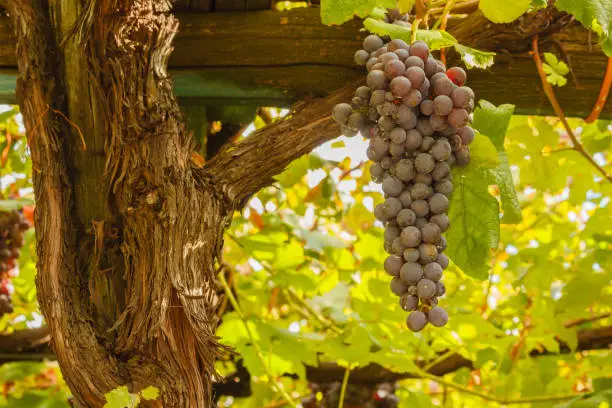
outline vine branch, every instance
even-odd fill
[[[539,54],[538,45],[538,35],[536,34],[532,40],[532,51],[531,53],[534,61],[545,93],[556,114],[561,121],[573,145],[574,150],[581,154],[602,176],[610,182],[612,182],[612,175],[609,175],[604,168],[600,166],[586,150],[574,133],[573,130],[567,121],[565,114],[556,97],[553,89],[550,83],[548,83],[543,67],[542,61]]]

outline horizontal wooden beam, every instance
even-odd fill
[[[170,63],[170,70],[175,80],[176,93],[183,104],[285,106],[307,95],[323,96],[364,75],[364,71],[353,64],[353,52],[358,49],[365,34],[356,20],[332,28],[320,24],[319,9],[312,7],[280,12],[272,10],[249,12],[207,13],[178,13],[181,24]],[[569,81],[565,87],[557,89],[558,99],[569,116],[586,116],[590,111],[599,91],[607,59],[583,27],[558,15],[542,14],[517,29],[510,25],[496,25],[488,22],[477,12],[462,20],[450,21],[448,30],[464,44],[497,52],[496,64],[489,70],[470,70],[469,85],[473,87],[478,97],[496,104],[513,103],[521,114],[553,114],[542,90],[536,70],[529,53],[530,35],[540,33],[542,52],[553,52],[559,56],[561,46],[571,59],[571,66],[578,82]],[[0,18],[0,102],[14,103],[15,68],[14,43],[7,18]],[[608,102],[600,117],[612,119],[612,103]],[[458,58],[451,53],[450,62],[456,62]]]

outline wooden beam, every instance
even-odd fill
[[[363,76],[364,72],[353,64],[353,55],[365,34],[360,31],[361,23],[354,20],[340,26],[328,27],[320,24],[319,9],[313,7],[281,12],[272,10],[247,12],[207,13],[179,13],[181,25],[170,62],[170,69],[175,79],[175,90],[182,104],[229,105],[243,104],[285,106],[307,95],[323,96]],[[559,101],[569,116],[587,116],[595,102],[603,76],[607,59],[595,42],[589,40],[588,32],[577,23],[568,24],[561,16],[544,14],[552,23],[543,26],[537,18],[519,31],[511,25],[496,25],[488,22],[477,12],[464,20],[449,22],[449,29],[462,43],[498,52],[496,63],[490,70],[470,70],[469,85],[473,87],[478,97],[496,104],[513,103],[521,114],[552,114],[528,51],[530,34],[540,32],[542,52],[553,52],[559,56],[558,44],[562,44],[571,59],[571,65],[579,83],[579,88],[571,79],[565,87],[556,89]],[[7,19],[0,17],[0,103],[14,103],[14,41]],[[600,117],[612,120],[612,103],[608,102]],[[451,52],[450,61],[454,63],[458,59]]]

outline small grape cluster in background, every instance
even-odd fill
[[[400,400],[396,394],[396,385],[388,382],[373,385],[367,384],[348,384],[343,406],[350,408],[397,408]],[[301,400],[301,405],[305,408],[335,408],[339,406],[339,402],[341,391],[341,382],[335,382],[327,384],[311,384],[311,394]]]
[[[355,53],[355,62],[367,68],[366,86],[358,87],[350,104],[342,102],[334,107],[332,117],[341,125],[344,136],[353,136],[359,133],[370,140],[366,155],[373,163],[370,168],[372,179],[381,184],[385,200],[374,209],[375,217],[385,224],[384,248],[390,255],[384,263],[384,270],[393,277],[390,286],[391,291],[400,298],[400,306],[410,313],[407,319],[407,327],[414,332],[424,329],[428,322],[440,328],[448,322],[448,313],[438,305],[438,298],[446,292],[441,279],[450,259],[443,253],[447,243],[442,233],[449,229],[448,206],[453,187],[451,169],[453,165],[466,166],[470,160],[469,145],[475,137],[475,131],[468,126],[474,106],[474,92],[465,85],[467,73],[460,67],[446,68],[442,62],[434,58],[425,42],[416,41],[409,45],[399,38],[386,42],[380,36],[370,35],[364,39],[363,48]]]
[[[13,292],[13,288],[11,280],[14,276],[14,270],[20,254],[20,250],[24,243],[24,238],[23,233],[30,228],[30,224],[25,218],[22,212],[16,210],[9,212],[0,212],[0,312],[0,316],[13,311],[13,307],[11,301],[11,296]]]

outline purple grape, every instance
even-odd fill
[[[433,262],[437,257],[438,256],[438,252],[436,246],[431,244],[422,243],[419,247],[420,257],[421,261],[425,263]]]
[[[392,256],[387,257],[384,263],[384,268],[387,273],[392,276],[399,276],[401,269],[404,263],[402,257],[394,255],[390,255]]]
[[[429,244],[435,244],[439,242],[441,238],[441,229],[437,224],[430,222],[425,225],[421,230],[422,241]]]
[[[382,47],[383,47],[384,43],[382,39],[376,35],[371,34],[373,35],[368,35],[363,41],[363,47],[366,51],[370,52],[374,52],[378,50]]]
[[[406,149],[410,150],[414,150],[418,149],[421,145],[423,138],[420,132],[416,129],[412,129],[407,132],[407,134],[405,144]]]
[[[474,139],[475,135],[474,129],[468,126],[466,126],[457,130],[457,134],[461,137],[462,143],[463,145],[467,145],[471,144]]]
[[[450,224],[449,217],[445,214],[437,214],[429,218],[431,222],[436,224],[440,228],[441,232],[445,232],[448,228]]]
[[[362,66],[366,65],[370,57],[370,53],[368,51],[364,50],[358,50],[354,55],[354,60],[357,65]]]
[[[400,277],[395,277],[391,280],[390,284],[390,288],[391,292],[397,296],[401,296],[405,293],[407,292],[407,287],[405,283],[401,281]]]
[[[412,88],[412,85],[410,80],[404,76],[395,76],[390,83],[390,88],[392,93],[398,97],[403,97],[409,93]]]
[[[429,322],[436,327],[441,327],[445,326],[448,322],[448,315],[446,311],[442,308],[436,306],[429,310],[427,317]]]
[[[387,80],[385,76],[385,72],[378,70],[373,70],[368,73],[366,80],[367,86],[373,90],[381,90],[385,88],[387,84]]]
[[[400,307],[405,311],[411,311],[416,310],[417,306],[418,306],[419,300],[417,296],[411,295],[407,293],[403,295],[402,295],[400,299]]]
[[[399,226],[403,228],[404,227],[408,227],[414,224],[416,218],[416,214],[410,209],[404,208],[398,212],[396,219]],[[412,246],[405,243],[406,241],[402,240],[402,243],[407,246]]]
[[[425,42],[421,41],[416,41],[411,44],[410,49],[410,55],[412,56],[416,56],[420,58],[424,61],[428,61],[427,60],[429,56],[429,48],[427,44]]]
[[[448,198],[444,195],[439,193],[435,193],[429,200],[429,205],[430,211],[434,214],[439,214],[444,213],[448,209],[449,203]]]
[[[426,78],[425,73],[421,67],[417,66],[409,66],[406,63],[407,68],[404,75],[410,80],[413,88],[418,89],[424,84]],[[417,56],[416,58],[420,61]]]
[[[448,116],[448,123],[452,126],[456,128],[460,128],[467,125],[469,122],[469,113],[464,109],[453,109],[451,113]]]
[[[384,72],[387,78],[390,79],[397,77],[403,76],[405,72],[406,68],[403,62],[397,59],[393,59],[392,61],[386,62]],[[398,57],[394,54],[390,53],[396,58]]]
[[[407,68],[416,67],[421,69],[422,70],[424,69],[425,65],[422,59],[416,56],[410,56],[404,61]]]
[[[440,95],[435,97],[433,101],[434,111],[437,115],[444,116],[450,114],[454,107],[453,100],[448,96],[444,95]]]
[[[399,274],[400,278],[405,284],[412,285],[417,285],[417,291],[418,287],[417,281],[418,282],[422,279],[424,272],[423,268],[420,264],[412,262],[405,262],[401,268]]]
[[[416,200],[411,203],[411,208],[417,216],[418,217],[424,217],[428,215],[429,213],[429,206],[426,200]]]
[[[418,247],[421,242],[421,231],[417,228],[413,226],[407,226],[401,230],[400,237],[401,241],[403,245],[409,248],[414,248]]]
[[[433,262],[426,264],[424,268],[423,267],[425,279],[426,278],[434,282],[435,282],[439,281],[442,277],[443,273],[443,269],[441,265],[436,262]]]
[[[419,260],[420,256],[419,250],[416,248],[408,248],[404,250],[403,257],[406,262],[416,262]]]
[[[417,294],[420,299],[429,299],[436,295],[436,283],[428,279],[425,278],[418,281],[417,286]]]
[[[407,318],[406,324],[409,329],[414,332],[418,332],[422,330],[426,326],[428,321],[426,315],[422,312],[417,310],[411,312]]]

